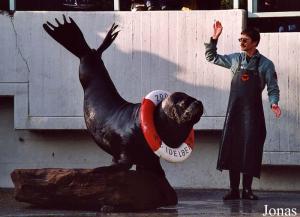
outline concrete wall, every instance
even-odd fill
[[[117,23],[121,31],[113,44],[103,53],[103,59],[113,81],[121,95],[126,99],[132,102],[140,102],[145,95],[154,89],[162,89],[170,92],[183,91],[203,101],[206,108],[206,114],[196,127],[203,129],[222,129],[231,75],[229,71],[212,65],[205,60],[203,43],[209,40],[212,30],[212,25],[215,19],[223,20],[224,28],[228,28],[219,42],[219,52],[230,52],[239,48],[237,40],[245,22],[245,10],[227,10],[225,11],[197,11],[187,12],[177,11],[163,12],[159,11],[155,12],[67,12],[66,15],[72,17],[81,29],[90,47],[97,48],[102,41],[112,23]],[[0,22],[2,33],[0,37],[2,54],[0,60],[0,96],[10,92],[16,96],[23,95],[28,97],[16,99],[23,105],[21,112],[24,116],[16,114],[15,128],[20,129],[85,129],[82,110],[83,100],[83,92],[78,77],[78,70],[79,60],[49,36],[43,29],[42,24],[48,21],[55,23],[54,17],[62,20],[62,12],[21,12],[17,11],[12,18],[0,14]],[[7,86],[12,83],[26,87],[16,93],[15,87]],[[15,104],[19,111],[19,104]]]
[[[44,168],[48,167],[71,168],[93,168],[99,166],[107,165],[111,162],[111,157],[99,148],[91,139],[87,132],[75,130],[43,131],[15,130],[13,124],[13,98],[0,97],[0,174],[0,187],[12,187],[12,183],[10,177],[10,173],[17,168]],[[220,172],[215,169],[218,152],[218,141],[222,131],[196,131],[196,148],[189,159],[182,163],[175,164],[162,161],[163,167],[172,185],[177,188],[228,188],[228,171]],[[264,166],[262,170],[262,176],[260,180],[256,179],[254,182],[254,188],[262,190],[280,190],[285,191],[300,190],[300,167],[280,166],[276,166],[270,167]]]
[[[258,48],[260,52],[272,60],[278,75],[278,82],[280,89],[280,104],[282,111],[282,115],[279,120],[274,118],[274,114],[270,112],[266,91],[264,91],[264,106],[266,118],[266,122],[268,133],[265,144],[265,162],[272,165],[287,162],[294,162],[300,166],[300,106],[300,101],[299,97],[300,93],[300,64],[299,60],[300,52],[299,48],[300,46],[300,35],[299,31],[294,33],[265,33],[261,34],[261,41]]]
[[[82,30],[88,43],[94,48],[98,46],[113,21],[120,25],[121,32],[114,43],[104,54],[103,59],[118,90],[123,97],[132,102],[138,102],[150,91],[156,89],[164,89],[170,92],[183,91],[201,100],[205,107],[206,112],[200,122],[196,124],[195,129],[207,129],[218,130],[222,129],[228,97],[231,77],[229,70],[210,64],[205,60],[203,43],[209,40],[212,29],[212,23],[216,18],[223,21],[224,30],[218,44],[218,52],[223,53],[229,53],[239,50],[237,39],[246,22],[245,10],[225,10],[227,11],[157,12],[145,12],[141,13],[123,12],[68,12],[66,16],[72,16]],[[0,23],[2,31],[0,35],[0,50],[2,50],[0,61],[0,95],[6,95],[14,96],[15,104],[15,112],[14,127],[18,129],[85,129],[82,112],[83,94],[78,78],[78,59],[47,35],[41,25],[48,20],[54,22],[54,17],[62,17],[62,12],[17,12],[13,18],[4,15],[0,16]],[[266,90],[263,97],[268,134],[265,145],[264,163],[270,165],[300,165],[300,132],[299,81],[300,70],[298,58],[299,54],[300,33],[263,34],[259,49],[274,61],[278,74],[282,97],[280,103],[284,115],[276,121],[273,114],[270,110]]]

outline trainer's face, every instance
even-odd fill
[[[257,42],[252,40],[249,36],[245,35],[242,34],[240,38],[239,37],[240,46],[242,51],[246,51],[246,52],[251,50],[256,49],[257,45]]]

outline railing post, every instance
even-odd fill
[[[119,11],[120,9],[120,1],[118,0],[114,0],[114,9],[115,11]]]
[[[9,0],[9,11],[15,11],[16,9],[16,4],[15,0]]]
[[[239,0],[234,0],[233,5],[234,10],[235,9],[239,9]]]
[[[258,9],[258,7],[257,0],[248,0],[248,12],[253,13],[257,13]]]

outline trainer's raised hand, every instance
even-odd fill
[[[217,20],[214,24],[213,27],[213,34],[212,38],[216,40],[221,35],[223,27],[222,26],[221,22]]]

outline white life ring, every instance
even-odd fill
[[[161,90],[155,90],[146,95],[142,102],[140,114],[141,126],[143,134],[148,144],[154,153],[165,160],[171,162],[181,162],[187,159],[190,155],[194,146],[194,130],[192,129],[184,143],[180,147],[176,148],[172,148],[163,143],[160,138],[155,128],[153,115],[156,106],[170,94],[169,92]]]

